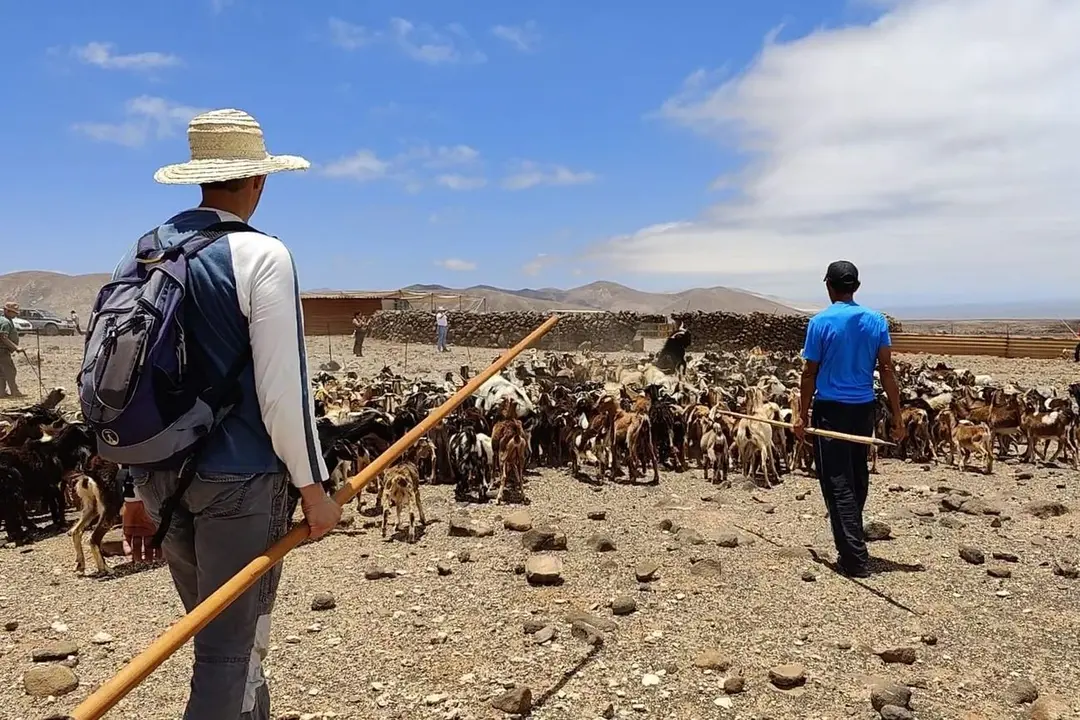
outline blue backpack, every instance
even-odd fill
[[[164,247],[156,228],[139,239],[134,256],[123,264],[99,292],[88,323],[83,360],[77,381],[82,415],[97,439],[97,454],[107,461],[148,469],[180,469],[176,494],[165,502],[156,543],[160,545],[176,502],[194,478],[196,452],[237,402],[238,378],[250,361],[250,350],[236,359],[223,378],[210,378],[197,363],[189,363],[188,348],[196,348],[198,341],[186,327],[188,262],[198,253],[228,233],[254,230],[242,222],[219,222]]]

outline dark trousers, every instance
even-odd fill
[[[869,489],[868,446],[839,440],[813,437],[819,481],[827,508],[841,568],[848,571],[864,570],[869,562],[863,527],[863,512]],[[866,436],[872,435],[875,403],[849,404],[817,399],[813,404],[811,425],[816,428]]]

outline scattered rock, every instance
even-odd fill
[[[533,585],[557,585],[562,583],[563,562],[559,557],[552,555],[539,555],[528,558],[525,567],[525,575],[528,582]]]
[[[551,625],[547,625],[535,633],[533,639],[536,644],[542,644],[553,640],[556,636],[556,631],[555,627]]]
[[[109,633],[102,631],[95,634],[91,639],[91,643],[97,645],[107,645],[112,643],[114,639]]]
[[[998,564],[999,565],[991,565],[987,567],[987,575],[991,577],[1002,579],[1012,578],[1012,570],[1006,566]]]
[[[884,522],[877,520],[868,522],[864,526],[864,533],[867,541],[884,541],[892,538],[892,530],[890,526]]]
[[[970,515],[990,515],[997,516],[1003,514],[1003,508],[997,504],[989,502],[980,498],[974,498],[966,500],[959,509],[962,513]]]
[[[944,515],[939,518],[938,523],[943,527],[953,530],[958,530],[966,527],[966,523],[954,516],[950,515]]]
[[[333,594],[329,592],[320,592],[315,594],[311,602],[311,610],[316,611],[327,611],[336,608],[336,600]],[[370,577],[367,579],[375,579]]]
[[[651,582],[656,578],[660,568],[659,564],[654,561],[648,560],[643,560],[638,563],[635,569],[635,577],[640,582]]]
[[[1072,560],[1060,557],[1055,557],[1052,566],[1054,575],[1068,579],[1076,579],[1080,578],[1080,569]]]
[[[494,529],[487,525],[475,521],[463,513],[459,513],[450,517],[448,521],[448,528],[449,536],[454,537],[487,537],[494,534]]]
[[[701,534],[694,530],[689,528],[680,528],[676,533],[676,540],[682,544],[695,546],[704,544],[705,540]]]
[[[450,576],[453,572],[453,568],[445,562],[441,561],[436,564],[436,569],[439,576]]]
[[[1069,709],[1063,700],[1050,696],[1041,696],[1029,708],[1027,716],[1028,720],[1066,720],[1069,716]]]
[[[880,710],[881,720],[915,720],[914,714],[909,710],[905,708],[893,705],[886,705]]]
[[[123,528],[116,528],[107,532],[103,537],[100,549],[104,557],[125,557]]]
[[[886,680],[882,680],[872,684],[870,699],[872,707],[879,712],[886,706],[893,706],[905,708],[909,708],[912,693],[908,687]]]
[[[745,678],[740,675],[733,675],[725,679],[723,685],[724,692],[728,694],[738,694],[744,692],[746,684]]]
[[[805,684],[806,680],[806,670],[801,664],[786,664],[777,666],[769,670],[769,679],[772,684],[778,688],[787,690],[796,688]]]
[[[659,529],[664,532],[677,533],[682,526],[675,520],[668,518],[662,519],[658,525]]]
[[[587,516],[588,520],[598,521],[602,521],[606,519],[607,515],[605,510],[601,509],[595,509],[588,511]]]
[[[507,516],[503,521],[504,528],[512,531],[523,532],[530,530],[533,526],[533,522],[530,514],[524,510],[518,510]]]
[[[694,658],[693,662],[696,667],[704,669],[708,669],[725,672],[731,667],[732,663],[729,657],[714,649],[706,649],[700,653]]]
[[[1041,519],[1047,519],[1062,516],[1069,513],[1069,507],[1058,501],[1034,501],[1025,506],[1024,511],[1029,514]]]
[[[1039,692],[1037,688],[1030,680],[1021,678],[1013,681],[1006,689],[1005,694],[1007,701],[1014,705],[1025,705],[1033,703],[1039,698]]]
[[[466,548],[458,552],[457,556],[460,563],[464,564],[467,563],[472,562],[472,554],[470,549]]]
[[[649,687],[658,686],[661,682],[660,676],[650,673],[642,675],[641,681],[642,687]]]
[[[15,632],[19,627],[18,621],[7,621],[4,626],[4,630],[7,632]]]
[[[392,571],[388,570],[379,565],[370,565],[364,572],[365,579],[372,581],[383,579],[395,578],[396,574]]]
[[[79,679],[72,670],[61,665],[53,664],[33,667],[24,674],[23,683],[25,692],[32,697],[57,697],[65,695],[77,689],[79,685]]]
[[[617,549],[614,541],[608,533],[599,532],[592,535],[587,542],[590,548],[597,552],[611,552]]]
[[[959,511],[966,500],[966,498],[956,495],[948,495],[940,500],[941,509],[948,511]]]
[[[916,659],[916,652],[915,647],[903,646],[879,650],[874,653],[883,661],[888,664],[913,664]]]
[[[985,563],[985,556],[982,550],[973,546],[961,546],[959,549],[959,555],[964,561],[969,563],[969,564],[980,565]]]
[[[79,646],[73,642],[63,641],[38,649],[32,650],[32,660],[36,663],[60,661],[66,659],[68,656],[79,655]]]
[[[611,608],[614,615],[619,616],[625,616],[634,613],[637,609],[637,605],[635,599],[627,595],[620,595],[613,600]]]
[[[722,548],[737,548],[740,543],[738,534],[732,531],[722,531],[717,535],[716,544]]]
[[[925,505],[921,505],[910,508],[913,515],[917,517],[932,517],[936,514],[936,510],[932,505],[926,504]]]
[[[778,552],[779,556],[787,559],[800,560],[811,560],[813,556],[811,551],[809,548],[798,546],[789,546],[781,548]]]
[[[537,633],[544,628],[548,626],[547,622],[539,619],[531,618],[532,619],[525,620],[522,625],[524,633],[528,635],[532,635]]]
[[[604,643],[604,637],[600,629],[595,626],[580,620],[574,620],[571,624],[571,636],[596,647],[601,647]]]
[[[932,646],[936,646],[938,642],[938,638],[933,634],[923,634],[920,639],[925,645]]]
[[[532,693],[529,687],[523,686],[518,686],[513,689],[495,698],[490,704],[493,708],[509,715],[519,715],[524,716],[530,714],[532,707]]]
[[[992,558],[999,561],[1013,563],[1019,562],[1019,557],[1013,553],[1007,552],[992,552]]]
[[[702,558],[692,565],[691,570],[691,574],[700,577],[720,577],[722,569],[720,561],[714,558]]]
[[[606,720],[610,720],[615,717],[615,709],[614,704],[609,702],[605,708],[601,711],[600,716]]]
[[[801,575],[801,579],[805,582],[816,582],[817,578],[816,574],[811,570],[807,569],[802,571]]]
[[[564,532],[549,527],[541,527],[528,530],[522,536],[522,547],[533,552],[550,551],[564,551],[567,547],[567,538]]]

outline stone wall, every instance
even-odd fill
[[[632,348],[638,327],[644,316],[632,313],[566,313],[559,322],[538,344],[539,348],[572,351],[586,341],[590,342],[593,350],[614,351]],[[448,340],[451,345],[463,346],[504,348],[515,344],[544,322],[550,314],[538,312],[509,312],[475,313],[450,311]],[[434,344],[436,335],[434,316],[431,312],[411,311],[381,311],[371,318],[369,337],[396,342],[423,343]]]
[[[798,351],[803,346],[808,316],[711,312],[675,313],[674,320],[686,324],[693,336],[692,352],[701,352],[707,349],[736,350],[759,346],[765,349]],[[635,343],[635,336],[641,324],[664,322],[663,316],[628,313],[567,313],[539,344],[540,348],[571,351],[587,341],[597,351],[615,351],[641,348],[640,343]],[[457,346],[506,348],[513,345],[542,323],[549,313],[535,312],[510,312],[476,313],[450,311],[448,341]],[[435,344],[435,324],[433,313],[421,311],[381,311],[372,316],[369,328],[369,337],[396,342]],[[890,331],[899,333],[901,326],[890,317]]]
[[[797,351],[803,348],[809,316],[801,315],[779,315],[760,313],[741,314],[722,312],[691,312],[672,315],[675,322],[684,324],[690,330],[693,342],[690,350],[699,352],[708,349],[733,351],[758,347],[768,350]],[[902,325],[893,318],[887,316],[891,332],[901,332]]]

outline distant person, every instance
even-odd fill
[[[5,303],[0,321],[0,397],[19,398],[26,396],[19,391],[16,381],[17,369],[12,356],[17,353],[21,353],[25,356],[25,350],[19,346],[20,338],[18,330],[14,323],[14,319],[18,317],[20,309],[18,303],[10,301]]]
[[[828,295],[832,304],[813,317],[808,325],[803,353],[805,364],[801,384],[801,412],[795,423],[795,431],[800,440],[805,438],[805,427],[812,427],[869,437],[873,433],[876,404],[874,373],[876,365],[892,412],[892,434],[897,441],[905,435],[900,413],[899,392],[891,356],[891,340],[886,319],[882,314],[857,304],[852,296],[860,287],[857,267],[846,260],[829,264],[825,278]],[[866,577],[870,575],[869,558],[863,528],[863,512],[869,489],[868,446],[860,444],[815,436],[813,440],[820,485],[829,514],[840,572],[851,577]]]
[[[247,225],[258,206],[269,174],[310,167],[302,157],[268,155],[259,123],[246,112],[227,108],[198,114],[187,127],[191,161],[160,168],[153,177],[161,184],[201,186],[201,201],[143,236],[118,265],[112,277],[132,282],[103,288],[96,307],[121,317],[140,318],[143,303],[161,301],[160,310],[183,325],[141,323],[119,338],[104,321],[91,323],[79,386],[83,415],[97,433],[99,454],[131,468],[135,493],[163,538],[161,548],[184,608],[189,612],[287,532],[295,502],[289,492],[295,487],[312,538],[320,538],[337,525],[342,511],[321,486],[328,478],[316,432],[296,268],[284,243]],[[270,646],[270,617],[282,569],[279,563],[195,635],[192,677],[184,720],[270,720],[270,696],[262,665]],[[137,283],[158,262],[187,270],[181,297],[167,282]],[[140,338],[151,345],[147,362],[131,366],[131,350]],[[134,397],[119,414],[100,399],[127,398]],[[111,344],[119,352],[100,353]],[[132,515],[138,530],[145,524]]]
[[[1074,354],[1074,362],[1080,362],[1080,343],[1078,342],[1075,349]],[[1080,341],[1080,332],[1079,330],[1076,334],[1078,341]]]
[[[75,310],[70,310],[70,320],[73,324],[75,329],[76,334],[82,335],[82,331],[80,323],[80,318]]]
[[[437,343],[437,352],[444,352],[448,351],[447,344],[448,322],[448,316],[444,306],[440,306],[436,315]]]
[[[363,345],[366,333],[366,319],[362,313],[358,312],[353,315],[352,323],[354,328],[353,334],[354,336],[353,353],[355,357],[363,357]]]

